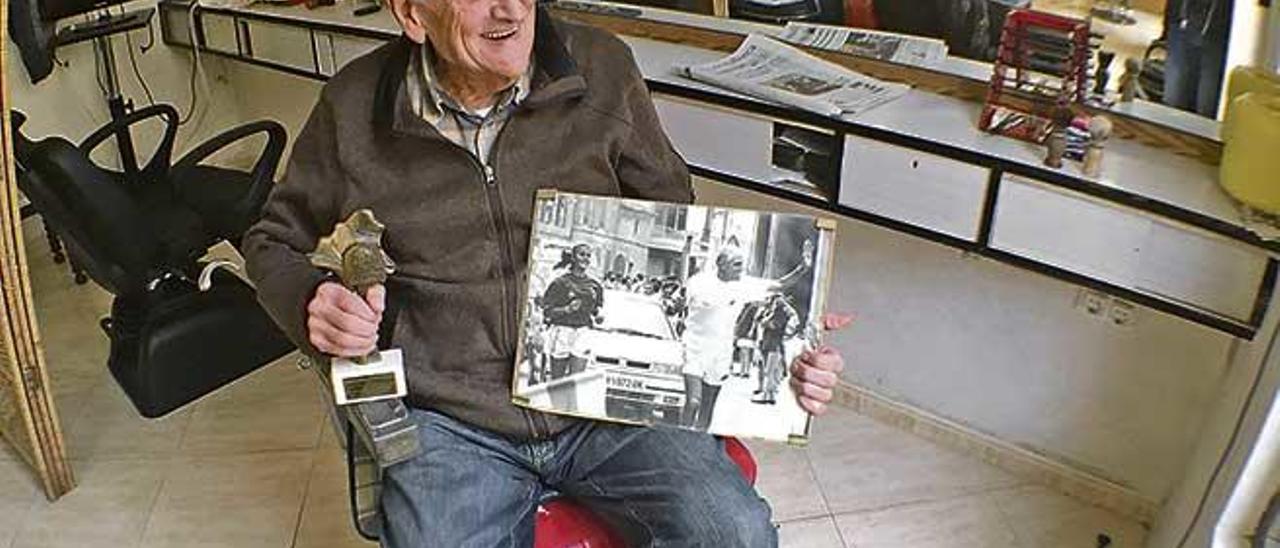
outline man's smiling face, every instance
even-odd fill
[[[438,60],[443,63],[446,71],[457,77],[502,81],[507,85],[514,83],[528,68],[533,44],[536,12],[533,8],[533,0],[414,0],[424,12],[422,19],[425,32],[433,47]]]

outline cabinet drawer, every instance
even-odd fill
[[[775,178],[775,171],[771,165],[773,122],[767,118],[729,109],[700,104],[669,97],[654,97],[654,103],[663,127],[676,149],[689,164],[760,182],[769,182]]]
[[[203,36],[203,42],[207,50],[230,54],[239,54],[239,49],[235,21],[233,17],[218,14],[200,13],[199,18]]]
[[[317,72],[311,31],[304,28],[257,21],[245,21],[241,21],[248,39],[245,54],[255,59],[286,67],[312,72]]]
[[[1006,175],[999,192],[990,247],[1146,294],[1208,311],[1241,322],[1249,322],[1269,260],[1265,253],[1199,229],[1155,219],[1134,209],[1104,202],[1018,176]]]
[[[856,136],[847,136],[844,144],[839,203],[845,206],[970,241],[977,241],[989,179],[989,169],[908,148]]]
[[[386,40],[380,40],[340,35],[331,35],[331,43],[333,59],[334,73],[351,61],[385,44]]]

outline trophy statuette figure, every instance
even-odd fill
[[[345,286],[363,298],[369,288],[386,281],[388,274],[394,271],[394,264],[380,246],[384,227],[367,208],[353,212],[345,221],[336,225],[332,233],[321,238],[314,252],[309,255],[310,262],[317,267],[334,272]],[[403,397],[407,392],[400,349],[379,351],[375,349],[370,355],[351,358],[331,357],[329,372],[336,404],[341,405]]]

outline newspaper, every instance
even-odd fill
[[[835,117],[853,116],[903,95],[910,87],[906,85],[879,81],[809,55],[796,48],[758,34],[752,34],[729,56],[713,62],[686,67],[684,71],[691,78],[745,94]]]
[[[921,67],[937,67],[945,58],[948,51],[945,41],[899,34],[836,26],[794,22],[788,22],[778,38],[794,44]]]

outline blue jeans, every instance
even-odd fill
[[[630,546],[774,547],[778,542],[769,507],[725,453],[722,441],[707,434],[666,428],[643,428],[584,421],[548,440],[519,442],[466,424],[436,412],[411,409],[410,416],[418,425],[423,451],[416,459],[389,468],[384,475],[382,497],[382,546],[390,548],[533,546],[536,509],[543,496],[553,491],[584,505],[610,524]]]

